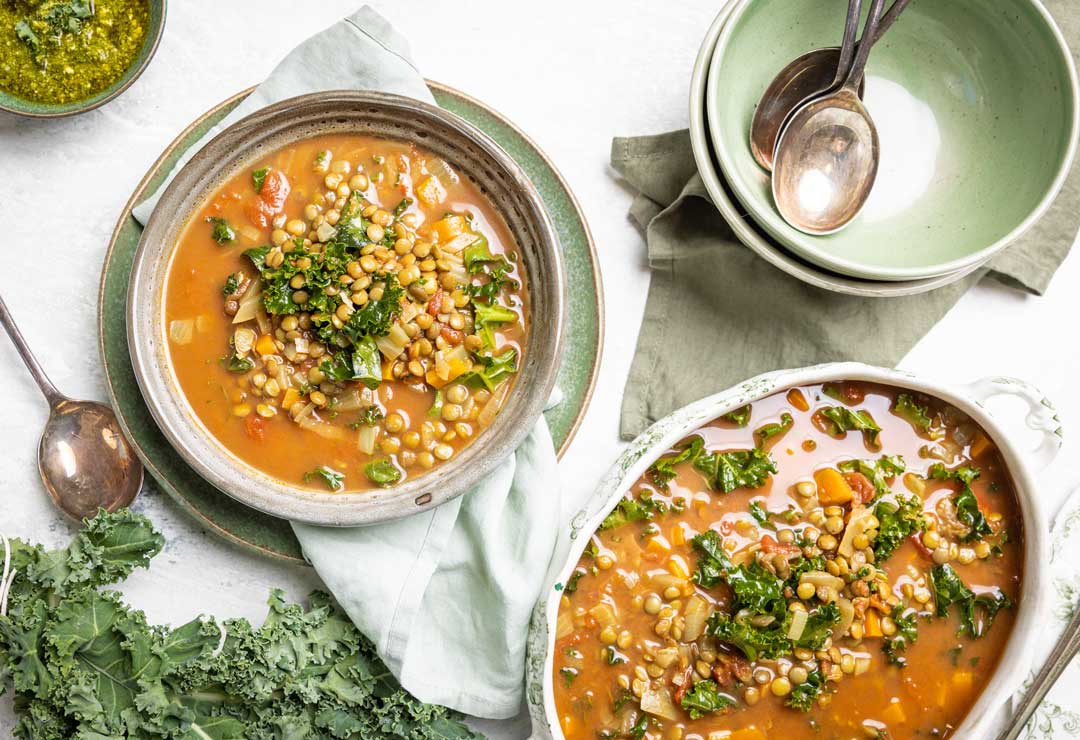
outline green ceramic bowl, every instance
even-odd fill
[[[1078,126],[1076,66],[1059,30],[1039,0],[916,0],[873,51],[868,68],[865,100],[881,138],[881,166],[875,188],[862,214],[843,231],[829,236],[808,236],[787,225],[774,207],[768,174],[756,164],[749,147],[749,128],[758,99],[776,73],[791,60],[812,49],[837,45],[843,28],[846,3],[841,0],[740,0],[720,35],[710,66],[706,99],[710,133],[722,171],[740,202],[769,234],[800,257],[835,272],[873,280],[912,280],[948,274],[978,264],[1016,239],[1040,217],[1056,196],[1074,159]]]
[[[90,97],[74,102],[62,104],[50,104],[31,101],[14,96],[0,89],[0,109],[21,116],[39,118],[57,118],[70,116],[96,109],[120,95],[140,76],[156,52],[164,29],[167,12],[167,0],[149,0],[150,17],[148,30],[141,49],[133,63],[118,80],[109,87]]]

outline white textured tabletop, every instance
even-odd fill
[[[613,176],[607,161],[611,137],[686,128],[689,75],[699,43],[719,4],[705,0],[659,3],[644,0],[526,3],[480,0],[450,3],[375,0],[372,5],[411,39],[415,59],[425,75],[463,90],[505,113],[547,151],[574,189],[590,221],[602,264],[608,321],[601,377],[588,416],[560,467],[567,497],[584,498],[616,455],[618,410],[649,282],[642,241],[625,216],[631,196]],[[55,121],[22,120],[0,114],[0,228],[4,232],[0,290],[53,381],[70,396],[101,399],[106,397],[97,346],[97,282],[107,241],[121,208],[149,165],[183,127],[213,105],[260,80],[292,46],[357,8],[357,0],[330,0],[302,4],[281,0],[173,0],[160,50],[145,74],[118,100],[85,116]],[[1072,255],[1044,298],[1025,297],[992,284],[975,288],[907,357],[902,366],[945,381],[966,382],[987,375],[1015,375],[1039,386],[1058,406],[1067,431],[1065,450],[1039,480],[1052,510],[1080,480],[1080,446],[1073,422],[1080,419],[1080,349],[1075,322],[1080,315],[1080,255]],[[164,495],[150,487],[137,504],[165,534],[169,545],[148,570],[134,573],[122,590],[153,622],[182,623],[200,613],[261,619],[268,589],[281,586],[297,599],[319,584],[313,572],[248,555],[201,530]],[[36,441],[48,410],[9,344],[0,338],[0,445],[5,457],[0,494],[0,532],[53,545],[65,544],[73,531],[47,500],[35,468]],[[1061,715],[1041,737],[1080,734],[1080,716]],[[10,698],[0,700],[0,736],[9,737],[13,722]],[[1080,672],[1073,666],[1070,686],[1059,686],[1051,698],[1075,694]],[[492,733],[507,737],[525,736],[520,722]]]

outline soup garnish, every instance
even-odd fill
[[[273,155],[220,187],[186,227],[171,266],[165,293],[170,355],[181,386],[204,423],[231,450],[264,471],[296,483],[336,491],[391,486],[453,457],[493,420],[506,399],[524,352],[526,294],[518,261],[504,223],[474,185],[439,158],[411,146],[372,137],[333,135],[302,142]]]
[[[929,397],[853,381],[794,389],[737,409],[699,430],[654,462],[601,524],[563,589],[556,629],[553,684],[560,726],[568,740],[614,738],[690,740],[763,740],[786,732],[832,738],[947,737],[957,728],[990,678],[1011,631],[1022,568],[1022,521],[1008,475],[991,440],[957,409]]]
[[[2,0],[0,8],[0,88],[18,97],[35,102],[61,104],[83,100],[103,91],[119,80],[134,62],[142,48],[151,21],[147,0]]]

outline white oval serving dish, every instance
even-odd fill
[[[529,637],[526,670],[526,695],[533,723],[533,737],[543,740],[564,740],[554,704],[553,673],[555,626],[562,590],[594,531],[632,485],[658,457],[695,430],[733,409],[793,387],[843,380],[866,381],[924,393],[943,400],[969,415],[995,441],[1012,478],[1024,521],[1025,554],[1021,596],[1014,628],[995,674],[953,737],[982,738],[999,710],[1027,675],[1049,581],[1049,535],[1035,486],[1034,473],[1048,465],[1060,449],[1062,432],[1053,406],[1032,386],[1013,378],[986,378],[964,386],[947,385],[902,371],[880,368],[859,363],[831,363],[804,368],[778,371],[761,375],[687,406],[658,421],[631,443],[600,483],[589,504],[572,519],[568,534],[572,544],[548,591],[541,598],[534,613]],[[1017,397],[1026,403],[1029,411],[1023,420],[992,415],[985,406],[988,399],[1003,395]],[[1034,450],[1022,449],[1010,429],[1023,424],[1039,433],[1041,443]]]

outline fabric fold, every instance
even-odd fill
[[[979,281],[987,276],[1024,293],[1040,294],[1070,250],[1080,219],[1080,175],[1075,168],[1047,215],[1017,242],[993,259],[989,265],[952,284],[921,295],[890,298],[866,298],[839,294],[803,283],[763,260],[740,242],[713,204],[696,168],[688,131],[613,140],[611,165],[637,193],[628,215],[644,232],[652,275],[642,326],[623,399],[620,434],[631,440],[652,423],[680,407],[760,373],[782,368],[849,359],[892,367]]]

